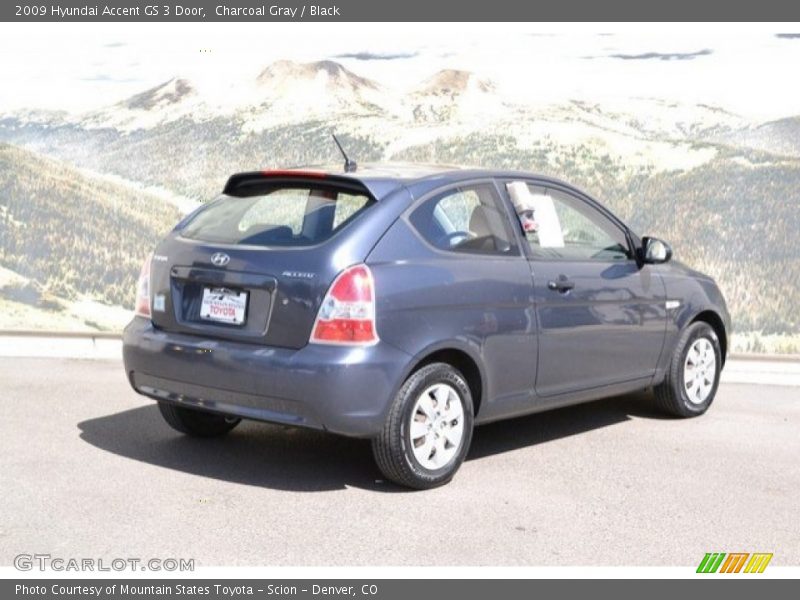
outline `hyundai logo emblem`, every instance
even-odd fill
[[[221,252],[217,252],[211,256],[211,261],[213,265],[220,267],[224,267],[229,263],[230,259],[229,255]]]

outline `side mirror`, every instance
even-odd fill
[[[660,264],[669,261],[672,257],[672,250],[669,244],[657,238],[651,237],[644,237],[642,240],[642,259],[644,263],[653,264]]]

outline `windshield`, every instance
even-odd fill
[[[374,203],[369,196],[349,189],[344,190],[329,186],[301,185],[270,187],[251,195],[241,196],[222,195],[194,216],[182,229],[181,235],[187,238],[214,243],[266,246],[311,246],[325,241]]]

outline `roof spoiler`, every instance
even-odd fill
[[[304,182],[315,181],[321,184],[325,183],[348,187],[363,192],[369,192],[368,188],[358,179],[351,177],[330,174],[324,171],[304,170],[265,170],[237,173],[229,177],[222,192],[227,195],[239,195],[248,188],[263,185],[271,181]]]

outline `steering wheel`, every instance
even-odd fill
[[[447,245],[447,247],[452,247],[458,245],[461,241],[470,237],[470,233],[466,231],[454,231],[439,237],[439,241]],[[459,238],[461,238],[458,243],[454,243],[454,241]]]

